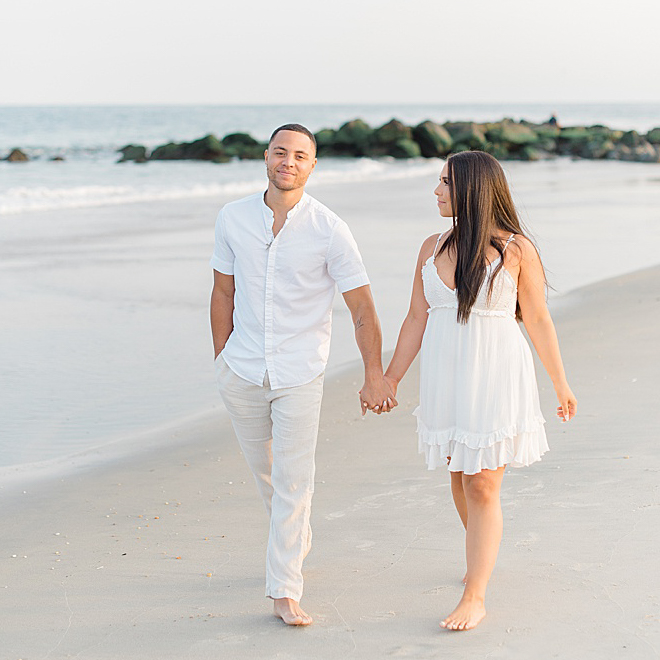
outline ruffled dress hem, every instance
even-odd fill
[[[455,427],[441,430],[430,430],[420,418],[418,407],[413,413],[417,418],[417,429],[419,440],[419,453],[425,453],[428,469],[432,470],[447,464],[447,458],[452,457],[448,467],[450,471],[471,475],[479,473],[483,469],[494,470],[505,465],[516,467],[525,467],[539,460],[549,450],[544,429],[545,419],[540,416],[488,433],[473,433]]]

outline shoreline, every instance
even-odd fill
[[[657,287],[660,266],[578,289],[570,295],[573,305],[555,317],[568,374],[579,401],[578,417],[565,426],[553,419],[554,393],[537,363],[537,375],[551,450],[540,462],[525,469],[507,470],[501,493],[506,532],[488,594],[488,616],[473,632],[461,634],[439,630],[438,622],[458,601],[464,569],[463,531],[452,505],[446,470],[427,471],[417,446],[412,409],[416,406],[418,383],[415,363],[399,388],[399,407],[390,415],[361,417],[355,394],[360,368],[327,378],[317,452],[316,492],[313,512],[314,546],[306,562],[304,607],[316,618],[310,629],[293,631],[277,622],[263,593],[263,567],[267,522],[253,482],[227,423],[215,419],[192,430],[165,451],[149,453],[3,495],[9,523],[3,544],[6,559],[0,563],[0,595],[5,605],[3,650],[7,657],[81,657],[91,660],[188,658],[198,660],[230,654],[234,659],[286,657],[331,660],[353,654],[367,660],[456,656],[526,658],[546,647],[557,657],[613,658],[625,646],[627,658],[643,659],[660,647],[660,580],[650,548],[657,544],[660,515],[656,492],[660,461],[657,444],[660,349],[655,337],[660,315]]]
[[[76,473],[107,469],[115,464],[133,460],[161,450],[167,451],[187,441],[182,436],[191,435],[191,429],[205,428],[213,424],[227,424],[229,420],[218,393],[217,405],[184,416],[166,420],[148,429],[112,438],[80,451],[40,462],[0,466],[0,493],[71,476]],[[610,282],[614,284],[629,277],[635,278],[660,269],[660,263],[655,265],[578,287],[551,299],[549,305],[553,320],[559,320],[579,307],[581,299],[589,294],[592,289],[596,290]],[[362,366],[359,360],[352,359],[330,366],[326,371],[326,380],[341,379],[360,370]],[[385,368],[394,350],[393,346],[382,350]],[[530,345],[536,361],[538,356]],[[139,448],[129,448],[135,444],[139,444]],[[214,370],[211,362],[210,371]]]
[[[121,439],[125,446],[147,443],[145,434],[215,408],[219,403],[209,359],[208,298],[212,282],[208,261],[213,241],[213,225],[222,197],[200,200],[35,213],[0,223],[0,301],[4,312],[0,327],[4,356],[0,371],[0,397],[5,403],[0,448],[4,464],[24,465],[82,452],[97,461],[95,446]],[[648,164],[582,163],[506,163],[518,209],[538,242],[551,287],[552,309],[563,306],[562,293],[591,282],[657,264],[657,245],[660,240],[660,187]],[[392,182],[374,181],[319,185],[309,191],[349,223],[364,258],[382,326],[384,350],[393,349],[408,306],[412,271],[421,241],[448,226],[438,216],[433,193],[438,175],[431,173]],[[340,296],[333,308],[333,337],[328,374],[359,359],[350,317]]]

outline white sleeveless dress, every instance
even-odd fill
[[[419,453],[425,453],[428,469],[434,469],[449,462],[449,470],[475,474],[484,469],[494,470],[504,465],[522,467],[537,461],[548,449],[539,399],[532,354],[515,318],[517,287],[512,275],[503,267],[496,276],[490,301],[487,300],[490,272],[499,264],[499,258],[488,267],[486,275],[466,325],[457,321],[458,302],[455,291],[446,286],[439,277],[434,261],[441,235],[433,252],[422,268],[424,294],[430,307],[421,349],[420,380],[420,405],[413,413],[418,419]]]

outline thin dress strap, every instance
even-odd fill
[[[439,235],[434,248],[432,255],[431,255],[433,259],[435,259],[438,247],[443,236],[446,232],[441,232]]]
[[[503,253],[506,249],[506,248],[509,244],[509,243],[513,241],[515,237],[515,234],[512,233],[507,240],[503,249]]]

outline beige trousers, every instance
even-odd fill
[[[299,602],[303,592],[302,563],[311,545],[310,511],[314,485],[315,464],[314,460],[323,387],[323,373],[308,384],[296,387],[272,390],[266,375],[263,385],[257,386],[237,376],[219,355],[216,361],[216,375],[221,395],[230,417],[242,451],[253,474],[270,519],[270,524],[266,563],[266,596],[273,598],[290,598]]]

